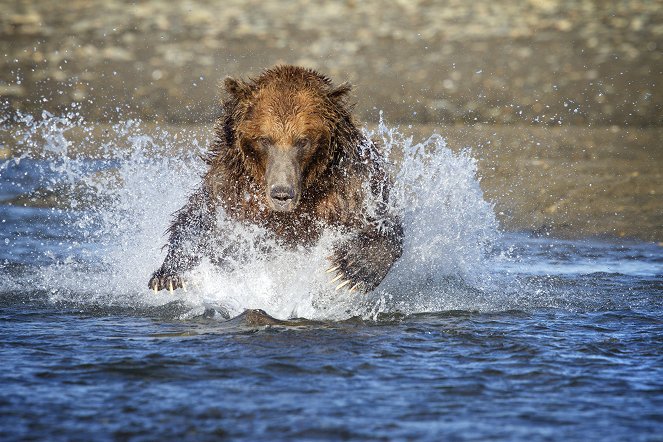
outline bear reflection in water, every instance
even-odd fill
[[[325,227],[335,227],[348,234],[334,246],[329,270],[337,289],[369,291],[379,284],[402,253],[403,228],[399,217],[390,211],[388,203],[390,184],[384,157],[377,142],[367,139],[354,123],[347,99],[352,86],[345,83],[336,86],[326,77],[310,69],[292,66],[277,66],[248,81],[227,78],[224,83],[226,96],[222,104],[222,114],[215,123],[214,136],[207,158],[208,170],[203,177],[201,185],[177,213],[169,230],[168,252],[164,262],[149,281],[149,288],[156,290],[184,287],[182,273],[194,267],[206,256],[217,262],[237,249],[227,240],[220,258],[215,244],[225,244],[224,231],[217,226],[217,211],[221,208],[229,220],[261,226],[283,244],[294,247],[315,244]],[[213,248],[218,256],[208,256]]]

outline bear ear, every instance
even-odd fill
[[[251,92],[251,86],[243,80],[239,79],[235,79],[231,77],[226,77],[224,81],[224,87],[227,92],[231,95],[239,99],[246,98]]]
[[[328,95],[330,99],[335,100],[341,100],[345,98],[349,93],[353,87],[349,82],[345,82],[331,89]]]

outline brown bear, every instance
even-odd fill
[[[346,83],[334,86],[329,78],[311,69],[286,65],[271,68],[249,81],[227,78],[224,83],[226,96],[222,103],[222,114],[215,123],[214,136],[206,161],[209,167],[199,188],[177,214],[169,230],[168,252],[162,267],[155,272],[148,284],[153,290],[183,288],[182,273],[192,268],[206,255],[216,262],[226,254],[232,254],[235,247],[225,242],[224,235],[217,227],[217,210],[221,207],[228,219],[261,226],[284,244],[294,246],[314,244],[325,227],[335,227],[347,233],[344,240],[334,246],[329,272],[334,272],[332,281],[351,290],[369,291],[379,284],[402,253],[403,228],[399,217],[388,210],[390,183],[379,144],[366,138],[354,123],[347,98],[352,86]]]

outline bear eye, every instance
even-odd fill
[[[257,139],[257,146],[262,149],[266,149],[267,148],[273,144],[272,140],[268,137],[261,137]]]
[[[307,138],[298,138],[295,143],[295,147],[300,148],[298,149],[303,149],[307,148],[310,144],[310,140]]]

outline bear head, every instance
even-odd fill
[[[343,161],[344,153],[351,146],[357,147],[359,134],[351,120],[350,109],[345,99],[352,86],[346,83],[334,86],[328,78],[310,69],[292,66],[277,66],[266,71],[257,78],[246,81],[227,77],[224,84],[228,99],[223,103],[226,117],[225,127],[227,148],[235,150],[240,156],[243,173],[248,174],[256,185],[264,186],[264,193],[267,204],[272,210],[280,212],[293,212],[309,188],[320,182],[336,163]]]

